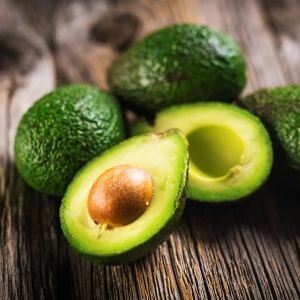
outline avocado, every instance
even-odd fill
[[[16,133],[14,149],[15,155],[15,161],[18,171],[27,183],[36,190],[52,196],[61,196],[77,171],[88,161],[102,152],[124,139],[124,129],[121,111],[117,102],[114,97],[93,87],[86,85],[71,85],[56,89],[39,100],[26,112],[21,120]]]
[[[145,120],[139,120],[130,126],[130,135],[133,136],[145,133],[152,132],[153,130],[153,129],[149,123]]]
[[[291,86],[286,86],[260,90],[242,99],[241,100],[242,105],[259,116],[269,129],[275,143],[278,156],[285,159],[285,160],[289,165],[296,170],[300,170],[300,134],[299,136],[300,128],[300,86],[293,85]]]
[[[258,118],[247,111],[232,104],[214,102],[198,103],[178,105],[161,111],[157,116],[154,126],[154,131],[161,131],[170,128],[179,128],[186,136],[189,142],[190,161],[189,168],[188,197],[195,200],[211,202],[232,201],[242,198],[252,193],[263,184],[270,172],[273,158],[270,138],[265,128]]]
[[[130,108],[143,114],[150,115],[159,110],[176,104],[199,101],[212,100],[228,101],[237,97],[245,86],[246,78],[246,65],[244,57],[238,45],[229,36],[205,26],[190,24],[178,24],[161,29],[151,34],[135,44],[120,56],[111,67],[108,78],[113,92]]]
[[[78,173],[69,186],[61,204],[60,213],[60,219],[63,232],[71,246],[82,255],[94,261],[104,264],[116,264],[132,261],[146,254],[166,239],[174,225],[181,215],[184,207],[185,199],[185,188],[187,179],[188,163],[188,144],[184,136],[177,130],[171,130],[157,134],[152,133],[135,136],[111,148],[85,165]],[[117,227],[108,227],[104,224],[95,222],[88,210],[88,201],[96,183],[113,169],[119,166],[129,166],[143,170],[151,176],[153,184],[153,197],[146,211],[131,223]],[[133,192],[128,190],[122,191],[124,177],[110,178],[114,181],[119,182],[117,188],[125,195]],[[114,195],[114,183],[107,179],[105,189]]]

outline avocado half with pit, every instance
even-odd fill
[[[99,263],[114,264],[132,261],[146,254],[168,237],[174,225],[181,215],[184,207],[188,167],[188,144],[186,138],[177,130],[170,130],[159,134],[150,133],[133,137],[112,148],[90,162],[77,174],[67,190],[60,209],[60,219],[63,232],[72,247],[81,254]]]
[[[188,197],[195,200],[212,202],[231,201],[242,198],[252,193],[264,183],[270,172],[272,165],[273,155],[271,142],[268,134],[265,128],[258,118],[247,111],[231,104],[213,102],[215,103],[204,103],[190,104],[175,106],[160,112],[155,121],[154,131],[160,131],[170,128],[179,128],[186,136],[189,142],[190,161],[189,168]]]

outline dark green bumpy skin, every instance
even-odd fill
[[[169,106],[181,103],[210,100],[228,101],[237,97],[245,86],[246,78],[246,65],[245,60],[237,44],[228,36],[204,26],[188,24],[182,24],[168,27],[153,33],[134,45],[115,62],[109,72],[109,81],[113,92],[121,98],[129,107],[142,113],[149,114]]]
[[[251,95],[248,96],[241,100],[242,105],[256,114],[266,123],[274,139],[279,145],[288,159],[291,166],[300,171],[300,93],[300,86],[293,85],[295,86],[287,86],[260,90]]]
[[[122,116],[118,104],[112,96],[88,85],[73,85],[59,88],[45,96],[34,104],[23,117],[18,128],[15,140],[15,158],[17,169],[27,183],[35,189],[48,195],[59,196],[63,195],[74,175],[82,165],[97,155],[124,139],[124,132]]]

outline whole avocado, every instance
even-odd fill
[[[300,86],[294,85],[290,86],[285,86],[260,90],[242,99],[241,100],[242,105],[259,116],[265,123],[270,130],[277,147],[277,155],[283,157],[282,154],[287,158],[288,163],[293,169],[300,170],[300,121]]]
[[[27,183],[35,189],[48,195],[59,196],[63,195],[74,175],[82,165],[97,155],[124,139],[124,130],[121,112],[115,98],[108,94],[88,85],[71,85],[69,86],[61,87],[48,94],[36,102],[24,115],[17,130],[14,148],[16,165],[19,172]]]
[[[108,78],[113,92],[120,97],[123,102],[133,109],[145,114],[150,114],[169,106],[181,103],[210,100],[230,101],[239,95],[246,83],[246,65],[244,57],[235,41],[228,36],[205,26],[190,24],[178,24],[156,31],[134,45],[121,55],[111,67]]]

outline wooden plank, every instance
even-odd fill
[[[299,83],[300,79],[300,75],[298,71],[300,66],[300,54],[299,50],[300,30],[300,25],[299,20],[300,16],[299,5],[299,1],[295,0],[279,0],[275,1],[265,0],[260,3],[263,16],[269,28],[272,33],[273,43],[277,53],[279,63],[281,64],[284,76],[288,83]]]
[[[275,186],[272,181],[253,197],[234,204],[224,205],[211,205],[189,202],[179,225],[169,240],[148,256],[130,265],[107,267],[99,266],[85,260],[71,250],[62,236],[58,217],[59,199],[48,198],[35,192],[25,185],[15,170],[12,160],[13,135],[21,114],[40,95],[54,86],[53,56],[55,61],[59,83],[74,82],[90,82],[107,89],[105,73],[114,58],[133,41],[139,39],[153,29],[175,22],[191,22],[206,23],[231,34],[240,42],[247,57],[249,68],[249,80],[246,93],[263,86],[271,86],[299,81],[299,54],[298,47],[300,40],[298,15],[300,4],[297,0],[258,0],[250,1],[228,0],[207,0],[111,1],[76,1],[16,0],[19,10],[10,6],[12,2],[0,0],[0,18],[7,21],[5,26],[0,22],[0,299],[51,299],[60,298],[85,299],[300,299],[300,283],[299,252],[300,247],[299,192],[293,187],[283,185]],[[11,67],[1,68],[1,46],[3,42],[2,32],[10,32],[12,27],[21,41],[28,41],[28,50],[25,62],[12,61]],[[28,69],[30,58],[35,64],[24,73],[22,68]],[[130,30],[122,31],[125,26]]]
[[[197,12],[193,11],[192,6],[179,0],[173,1],[160,1],[150,2],[145,0],[125,1],[118,0],[113,2],[107,1],[72,2],[60,8],[55,16],[54,39],[55,47],[55,51],[60,78],[64,82],[88,82],[96,84],[102,88],[107,89],[106,73],[113,60],[116,58],[120,51],[125,49],[129,43],[139,39],[147,33],[165,25],[176,22],[194,22],[198,20],[198,16]]]
[[[22,115],[35,100],[46,92],[53,89],[55,81],[53,60],[42,39],[23,22],[21,15],[10,2],[1,0],[0,5],[0,117],[1,122],[0,131],[0,249],[0,299],[32,299],[33,294],[38,292],[41,288],[34,290],[33,277],[41,274],[32,268],[35,261],[41,268],[43,262],[34,256],[35,250],[40,249],[41,244],[30,244],[30,224],[36,220],[31,213],[38,217],[40,213],[47,217],[47,211],[43,212],[34,200],[36,194],[32,193],[24,184],[14,167],[13,160],[13,146],[15,130]],[[39,228],[36,222],[33,227]]]

